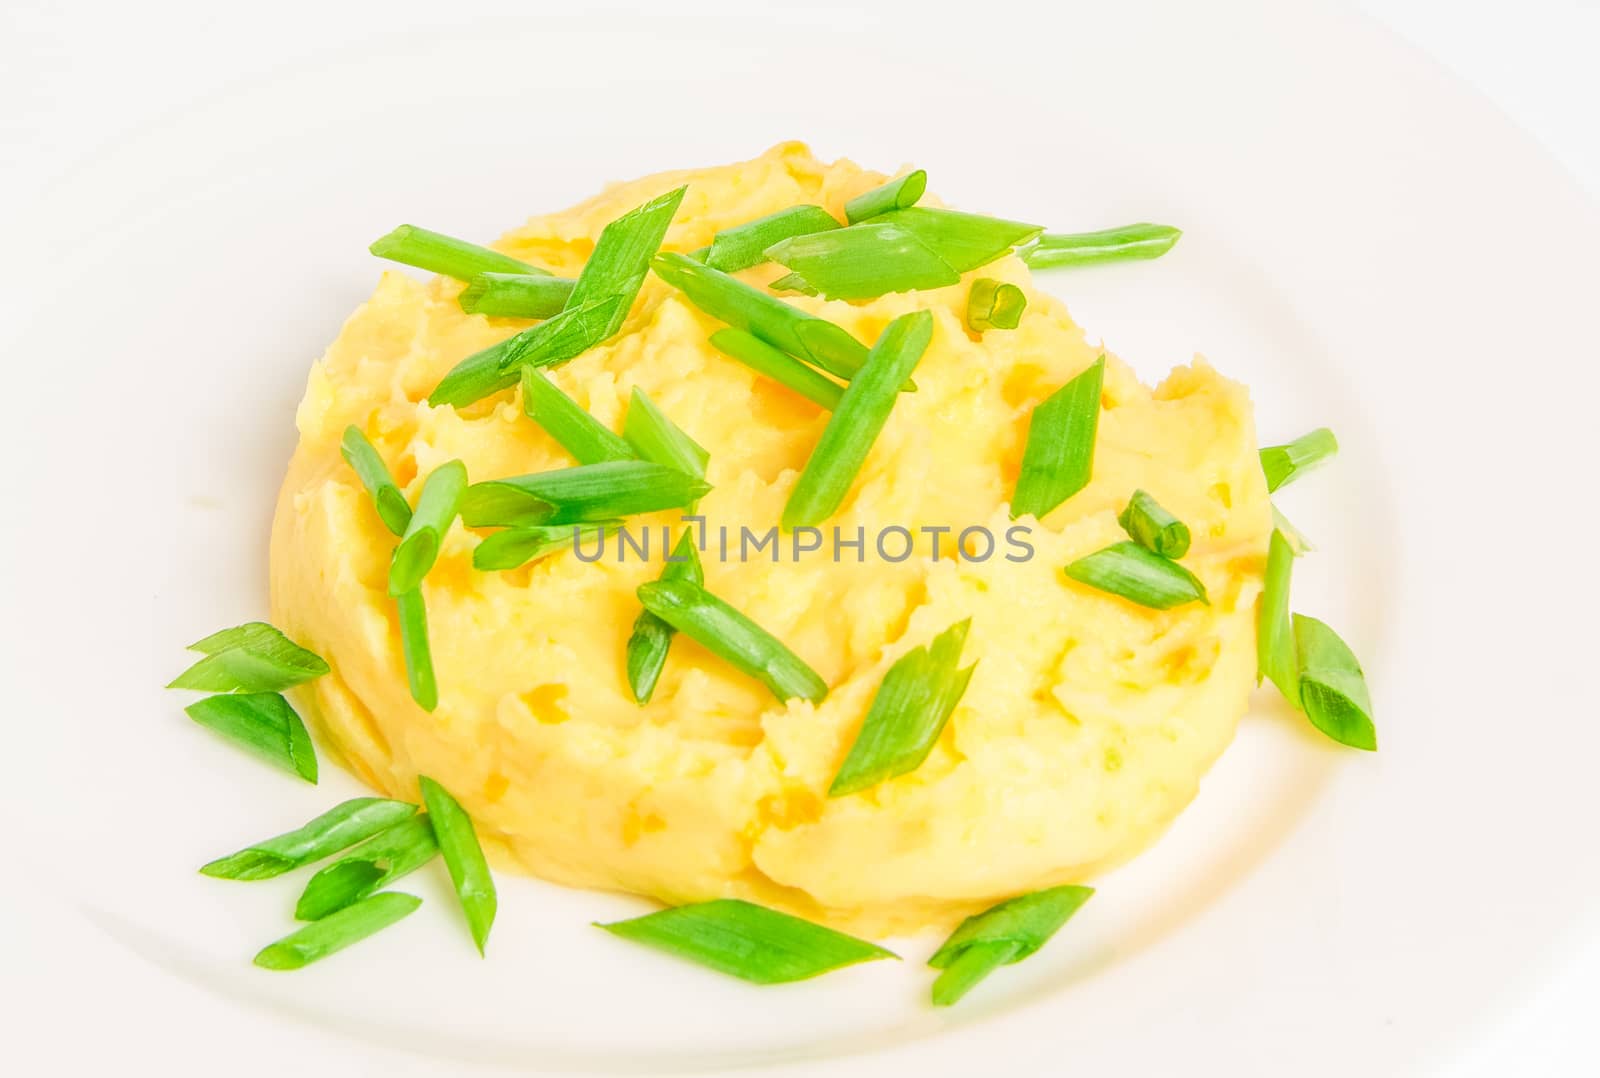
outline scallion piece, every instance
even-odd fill
[[[703,480],[653,462],[634,460],[604,462],[475,484],[467,489],[460,512],[467,527],[519,527],[543,524],[593,522],[689,506],[711,489]]]
[[[821,296],[820,291],[805,280],[799,273],[791,272],[772,281],[767,287],[774,292],[793,292],[812,297]]]
[[[611,298],[621,299],[600,339],[608,338],[620,328],[627,315],[687,188],[679,187],[639,206],[611,222],[604,228],[579,276],[568,302],[569,309]]]
[[[372,895],[308,925],[266,947],[255,956],[254,965],[270,970],[296,970],[315,962],[366,938],[406,917],[421,905],[421,898],[398,892],[385,892]]]
[[[463,311],[487,316],[532,319],[547,319],[563,310],[576,283],[573,279],[523,273],[484,272],[472,277],[467,287],[459,294],[458,303]]]
[[[1071,579],[1146,607],[1163,610],[1196,601],[1208,603],[1203,583],[1183,566],[1132,541],[1115,544],[1079,559],[1068,565],[1064,571]]]
[[[1300,532],[1274,504],[1271,508],[1271,515],[1273,527],[1283,533],[1290,546],[1292,553],[1297,557],[1313,551],[1315,547],[1304,533]]]
[[[626,441],[608,429],[533,367],[523,367],[521,377],[523,412],[537,423],[581,464],[591,464],[603,461],[635,459],[635,454]]]
[[[289,640],[280,630],[264,622],[251,622],[210,635],[189,646],[188,650],[203,653],[206,657],[193,665],[166,687],[211,692],[271,693],[298,685],[327,674],[330,668],[321,657]]]
[[[648,610],[643,610],[636,619],[626,649],[626,672],[631,690],[637,703],[642,705],[649,702],[664,666],[676,629]],[[684,580],[703,586],[704,576],[691,529],[686,529],[669,555],[658,579],[664,581]]]
[[[765,684],[780,701],[798,697],[818,704],[828,693],[827,683],[788,647],[738,610],[689,579],[646,582],[636,592],[647,610],[734,666]]]
[[[425,710],[431,712],[438,706],[438,689],[431,651],[426,608],[420,588],[396,597],[402,649],[410,693],[415,702]]]
[[[619,519],[580,524],[537,525],[508,528],[484,539],[474,551],[473,565],[481,571],[504,571],[517,568],[529,562],[572,547],[577,543],[622,525]]]
[[[416,508],[400,543],[393,553],[389,578],[389,594],[395,597],[417,589],[423,578],[436,562],[444,538],[456,518],[462,497],[468,485],[468,474],[464,464],[456,459],[436,468],[428,477],[419,496]]]
[[[776,984],[802,980],[857,963],[898,956],[871,943],[783,913],[737,899],[720,899],[661,911],[630,920],[596,925],[609,932],[755,984]]]
[[[1270,679],[1295,708],[1300,708],[1299,673],[1294,628],[1290,612],[1290,595],[1294,553],[1290,542],[1281,530],[1275,529],[1271,536],[1258,615],[1257,636],[1258,680]]]
[[[712,346],[755,371],[785,386],[822,407],[830,410],[836,407],[844,388],[812,367],[782,352],[744,330],[725,328],[713,333],[709,339]]]
[[[1027,303],[1025,294],[1018,286],[989,278],[978,278],[973,282],[969,291],[965,317],[969,330],[980,334],[991,329],[1016,329]]]
[[[624,437],[638,457],[703,480],[710,454],[659,409],[641,389],[636,386],[632,390],[629,407],[624,422]]]
[[[913,234],[958,273],[965,273],[994,261],[1040,233],[1043,227],[1028,223],[945,209],[918,206],[889,212],[874,219],[874,223],[892,224]]]
[[[1156,258],[1169,251],[1182,235],[1181,230],[1165,225],[1141,223],[1100,231],[1072,234],[1044,234],[1032,245],[1023,249],[1020,254],[1025,264],[1035,269],[1088,265],[1118,261]]]
[[[497,910],[497,897],[492,877],[470,817],[450,793],[428,776],[419,776],[418,780],[437,843],[442,854],[477,948],[482,955]]]
[[[927,177],[925,170],[919,169],[887,182],[849,200],[845,206],[846,218],[851,225],[893,210],[903,210],[916,204],[926,191]]]
[[[316,785],[318,777],[318,765],[312,742],[301,718],[282,695],[274,693],[243,693],[207,697],[187,707],[186,712],[195,722],[225,737],[277,767]]]
[[[788,268],[810,288],[828,299],[867,299],[891,293],[941,288],[958,283],[961,275],[911,232],[894,224],[875,220],[845,228],[795,237],[777,243],[766,251],[768,257]]]
[[[1359,661],[1342,639],[1326,624],[1312,617],[1296,614],[1293,623],[1298,658],[1300,695],[1303,710],[1316,727],[1337,743],[1374,752],[1377,746],[1370,696]]]
[[[1033,409],[1022,462],[1010,509],[1012,519],[1031,514],[1038,520],[1086,486],[1091,478],[1105,361],[1103,356]]]
[[[415,814],[418,806],[400,801],[367,797],[345,801],[297,829],[251,845],[225,858],[210,862],[200,869],[203,874],[217,878],[250,881],[272,878],[341,851],[378,833]]]
[[[703,260],[706,265],[726,273],[732,273],[767,261],[766,250],[775,244],[791,237],[840,228],[838,221],[822,208],[815,205],[796,205],[717,233]]]
[[[372,497],[381,521],[396,535],[403,535],[412,515],[410,506],[376,449],[357,426],[351,425],[346,430],[341,443],[341,454],[356,474]]]
[[[842,379],[849,380],[866,360],[867,349],[842,327],[806,313],[762,291],[680,254],[664,253],[653,259],[652,270],[669,284],[683,292],[697,308],[735,328],[749,332],[774,347]]]
[[[426,864],[439,852],[430,821],[425,814],[419,814],[392,825],[354,848],[344,857],[318,871],[308,882],[297,903],[294,915],[298,920],[309,921],[319,920],[362,899]]]
[[[1187,553],[1191,542],[1190,530],[1144,490],[1135,490],[1128,504],[1118,517],[1118,523],[1135,542],[1156,554],[1169,559],[1179,559]]]
[[[376,256],[465,281],[483,272],[537,275],[544,275],[547,271],[491,249],[409,224],[400,226],[369,245],[369,251]]]
[[[460,408],[518,384],[520,366],[556,366],[568,361],[605,339],[607,327],[622,303],[621,297],[614,296],[592,303],[567,309],[543,322],[464,359],[444,377],[429,396],[428,404],[433,407],[450,406]]]
[[[878,338],[864,366],[845,389],[785,506],[781,522],[786,529],[817,524],[832,515],[844,500],[874,442],[887,421],[901,389],[932,340],[933,315],[923,309],[894,319]]]
[[[1092,887],[1065,885],[1027,894],[1001,903],[984,912],[967,918],[929,960],[929,966],[944,971],[934,984],[932,995],[935,1005],[952,1005],[998,966],[1017,963],[1037,952],[1094,894]]]
[[[1302,474],[1334,456],[1338,449],[1337,439],[1329,428],[1319,428],[1285,445],[1267,447],[1259,450],[1263,471],[1266,476],[1269,494],[1299,478]]]
[[[968,685],[976,664],[961,668],[958,661],[971,623],[968,618],[936,636],[930,644],[912,649],[894,663],[883,678],[849,753],[830,785],[828,797],[838,797],[859,792],[888,779],[916,770],[927,758]]]

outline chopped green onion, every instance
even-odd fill
[[[318,766],[312,742],[302,720],[285,698],[277,693],[240,693],[207,697],[187,707],[186,712],[194,721],[229,739],[281,769],[297,775],[309,783],[317,784]]]
[[[508,528],[484,539],[474,551],[473,565],[481,571],[503,571],[517,568],[529,562],[569,548],[597,534],[603,537],[605,530],[621,526],[619,519],[591,523],[543,525]]]
[[[482,955],[497,907],[495,886],[471,819],[452,795],[428,776],[417,776],[437,842],[478,950]]]
[[[826,210],[814,205],[796,205],[716,233],[703,261],[706,265],[726,273],[732,273],[767,261],[766,250],[777,243],[790,237],[840,228],[839,223]]]
[[[297,829],[254,844],[227,857],[206,864],[200,870],[203,874],[217,878],[250,881],[272,878],[336,853],[368,838],[415,814],[418,807],[405,802],[367,797],[346,801]]]
[[[596,925],[611,933],[756,984],[776,984],[802,980],[857,963],[898,956],[871,943],[783,913],[737,899],[721,899],[663,910],[631,920]]]
[[[533,367],[523,367],[521,378],[523,412],[537,423],[581,464],[591,464],[603,461],[634,459],[635,454],[626,441],[608,429]]]
[[[784,644],[738,610],[689,579],[651,581],[638,587],[637,594],[647,610],[734,666],[765,684],[780,701],[798,697],[818,704],[828,693],[827,683]]]
[[[815,369],[784,353],[744,330],[725,328],[714,332],[709,339],[713,347],[761,374],[784,385],[820,406],[831,410],[836,407],[844,388]]]
[[[1016,329],[1026,305],[1026,296],[1018,286],[989,278],[977,278],[969,290],[966,312],[966,322],[970,330],[980,334],[990,329]]]
[[[874,298],[888,293],[932,289],[958,284],[961,275],[909,230],[876,220],[846,228],[789,238],[768,249],[767,256],[793,271],[806,285],[828,299],[857,299]]]
[[[369,252],[383,258],[462,280],[468,280],[480,273],[491,272],[518,274],[543,275],[546,271],[491,249],[412,225],[402,225],[370,244]]]
[[[640,458],[668,467],[699,479],[704,479],[709,453],[661,411],[639,387],[632,388],[629,408],[624,421],[624,438]]]
[[[543,319],[551,317],[563,310],[576,282],[572,279],[522,273],[484,272],[472,277],[467,287],[459,294],[458,303],[463,311],[487,316],[532,319]]]
[[[601,337],[606,338],[617,332],[627,315],[687,188],[680,187],[639,206],[611,222],[604,228],[579,276],[568,302],[569,309],[614,297],[622,299]]]
[[[1299,675],[1294,629],[1290,612],[1290,593],[1294,554],[1291,544],[1283,532],[1275,529],[1270,539],[1268,557],[1258,615],[1257,633],[1258,683],[1264,678],[1270,679],[1296,709],[1300,707]]]
[[[785,528],[817,524],[832,515],[844,500],[874,442],[887,421],[901,389],[932,340],[933,316],[923,309],[894,319],[879,337],[862,369],[845,389],[785,506],[781,521]]]
[[[345,908],[426,864],[439,852],[431,822],[425,814],[419,814],[392,825],[354,848],[344,857],[318,871],[309,881],[297,903],[294,915],[298,920],[314,921]]]
[[[711,489],[703,480],[653,462],[633,460],[604,462],[475,484],[465,492],[460,513],[468,527],[517,527],[541,524],[594,522],[691,505]]]
[[[416,508],[400,543],[393,553],[389,578],[389,594],[394,597],[417,589],[423,578],[435,563],[443,540],[455,520],[463,494],[468,484],[467,468],[460,460],[453,460],[435,469],[428,477],[419,496]]]
[[[398,892],[385,892],[372,895],[308,925],[266,947],[255,956],[254,965],[270,970],[292,970],[302,968],[366,938],[406,917],[421,905],[421,898]]]
[[[1297,614],[1293,618],[1294,635],[1297,643],[1301,704],[1310,721],[1330,738],[1344,745],[1374,752],[1377,746],[1370,696],[1359,661],[1342,639],[1326,624],[1314,618]]]
[[[1036,269],[1086,265],[1117,261],[1156,258],[1169,251],[1182,235],[1181,230],[1165,225],[1141,223],[1100,231],[1072,234],[1046,234],[1039,236],[1038,241],[1019,252],[1025,264]]]
[[[912,649],[894,663],[883,678],[850,751],[827,792],[830,798],[859,792],[888,779],[914,771],[925,761],[966,689],[976,664],[961,668],[958,661],[971,623],[969,618],[940,633],[930,644]]]
[[[518,384],[518,366],[556,366],[571,360],[604,339],[606,327],[622,304],[621,297],[613,297],[565,310],[545,321],[464,359],[444,377],[429,396],[428,404],[433,407],[450,406],[460,408]]]
[[[1260,450],[1261,465],[1266,476],[1269,494],[1297,479],[1305,472],[1335,455],[1338,449],[1338,443],[1332,431],[1326,428],[1319,428],[1285,445],[1264,448]]]
[[[926,171],[919,169],[885,183],[851,199],[844,205],[848,223],[853,224],[893,210],[902,210],[914,205],[925,193],[927,181]]]
[[[772,292],[794,292],[815,298],[821,294],[819,290],[811,285],[798,273],[791,272],[780,277],[771,282],[768,287]]]
[[[1169,559],[1179,559],[1187,553],[1191,542],[1190,530],[1144,490],[1135,490],[1128,504],[1118,518],[1118,523],[1135,542],[1156,554]]]
[[[1196,601],[1209,605],[1202,582],[1177,562],[1152,552],[1136,542],[1124,541],[1092,553],[1069,564],[1064,571],[1071,579],[1146,607],[1164,610]]]
[[[840,326],[806,313],[762,291],[682,255],[668,253],[656,256],[651,268],[665,281],[679,290],[699,309],[733,327],[750,333],[778,349],[847,381],[866,360],[867,348]]]
[[[933,987],[933,1003],[946,1007],[958,1001],[968,990],[999,966],[1017,963],[1038,951],[1094,893],[1092,887],[1068,885],[1030,893],[1001,903],[984,912],[967,918],[929,960],[929,965],[943,971]]]
[[[1040,519],[1087,485],[1091,477],[1105,363],[1104,355],[1032,410],[1024,454],[1010,509],[1012,519],[1028,514]]]
[[[358,427],[353,424],[346,429],[341,445],[342,456],[355,472],[373,499],[380,519],[396,535],[403,535],[412,515],[410,506],[375,448]]]
[[[635,699],[641,705],[649,702],[664,666],[676,629],[649,611],[644,609],[635,621],[626,649],[626,670],[629,684]],[[666,581],[685,580],[703,586],[704,576],[691,529],[686,529],[666,561],[658,580]]]
[[[1298,557],[1313,551],[1315,548],[1308,538],[1301,532],[1273,504],[1271,511],[1273,527],[1284,534],[1293,554]]]
[[[267,623],[250,622],[209,636],[189,646],[188,650],[203,653],[207,657],[198,661],[166,687],[211,692],[239,692],[252,693],[275,692],[321,677],[329,672],[328,664],[318,655],[293,643],[279,630]]]
[[[410,693],[415,702],[425,710],[431,712],[438,706],[438,691],[431,651],[425,603],[420,588],[396,597],[400,634]]]
[[[875,219],[874,223],[891,223],[912,233],[958,273],[964,273],[990,263],[1041,232],[1043,227],[1027,223],[946,209],[917,206],[888,213]]]

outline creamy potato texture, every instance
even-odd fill
[[[662,553],[586,564],[567,551],[509,572],[476,572],[470,555],[484,535],[455,525],[424,588],[441,697],[432,715],[411,701],[385,573],[395,543],[338,448],[348,423],[365,430],[412,499],[432,468],[460,458],[475,482],[568,466],[575,462],[523,412],[515,390],[462,409],[428,407],[425,397],[456,362],[529,324],[462,313],[459,282],[388,272],[313,370],[297,419],[301,437],[278,503],[271,548],[273,621],[332,665],[303,697],[325,744],[377,791],[415,800],[419,772],[443,782],[472,814],[496,864],[571,885],[630,890],[675,903],[734,895],[869,934],[946,924],[1006,896],[1090,877],[1146,846],[1194,796],[1200,778],[1229,742],[1254,684],[1254,615],[1270,522],[1247,392],[1198,360],[1149,390],[1116,357],[1108,357],[1092,483],[1033,526],[1029,561],[958,559],[947,536],[936,562],[925,532],[907,561],[855,555],[720,561],[714,548],[704,555],[707,586],[785,642],[832,686],[824,703],[778,703],[763,687],[679,635],[651,703],[637,706],[625,682],[624,648],[639,608],[634,588],[659,574]],[[1103,353],[1010,256],[948,288],[851,303],[785,296],[871,343],[896,315],[932,308],[934,338],[830,528],[984,526],[1003,538],[1032,408]],[[715,351],[706,341],[719,324],[651,275],[619,336],[550,374],[554,382],[615,431],[637,385],[711,453],[702,511],[711,529],[774,526],[828,413]],[[684,182],[689,188],[663,249],[689,252],[722,229],[797,203],[818,203],[842,219],[844,201],[884,180],[847,162],[821,164],[800,144],[784,144],[747,163],[643,178],[506,234],[496,248],[563,275],[575,277],[607,221]],[[970,616],[964,662],[978,662],[969,688],[928,760],[915,772],[842,799],[825,795],[885,671],[904,652]],[[1067,562],[1125,538],[1114,518],[1139,487],[1191,526],[1195,543],[1183,562],[1205,582],[1211,604],[1152,611],[1066,579]],[[980,275],[1016,283],[1029,297],[1019,328],[973,336],[962,321],[968,287]],[[769,264],[739,275],[764,285],[784,272]],[[674,524],[673,513],[633,524]]]

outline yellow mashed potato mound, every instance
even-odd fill
[[[1271,523],[1247,392],[1197,360],[1152,390],[1108,356],[1092,483],[1031,527],[1032,559],[1012,562],[1003,539],[1032,407],[1100,357],[1060,302],[1034,290],[1022,262],[1008,256],[951,287],[854,303],[784,296],[871,343],[894,317],[924,307],[935,313],[933,340],[830,527],[869,535],[865,557],[727,560],[704,554],[706,585],[782,640],[828,681],[826,701],[778,703],[766,689],[680,634],[650,704],[633,702],[623,666],[640,584],[659,575],[662,553],[586,563],[566,551],[509,572],[476,572],[470,558],[483,535],[455,525],[424,588],[441,696],[431,715],[411,701],[386,574],[394,542],[338,447],[350,423],[369,435],[412,500],[431,469],[460,458],[475,482],[569,466],[575,462],[523,412],[514,389],[462,409],[428,407],[424,398],[458,361],[530,324],[462,313],[459,282],[388,273],[312,371],[297,421],[301,437],[277,506],[270,553],[273,620],[332,666],[303,699],[326,744],[375,790],[414,801],[419,773],[441,781],[468,809],[495,863],[565,884],[639,892],[672,903],[736,896],[868,934],[945,925],[1009,895],[1088,878],[1144,848],[1195,795],[1200,778],[1229,742],[1254,684],[1254,613]],[[618,431],[636,385],[711,453],[702,512],[710,529],[773,526],[829,416],[822,409],[713,350],[706,338],[721,325],[651,275],[619,336],[549,375],[604,425]],[[720,230],[797,203],[820,204],[842,220],[844,202],[885,179],[845,161],[824,164],[792,142],[738,165],[644,177],[509,233],[495,247],[564,276],[576,276],[605,223],[681,183],[689,188],[662,249],[690,252]],[[963,618],[973,619],[963,658],[977,671],[928,760],[914,772],[841,799],[825,796],[886,670],[901,655]],[[1115,516],[1141,487],[1193,529],[1186,565],[1204,581],[1211,604],[1152,611],[1067,579],[1063,565],[1124,538]],[[988,561],[928,557],[931,535],[918,532],[917,554],[899,563],[881,558],[869,537],[885,526],[985,526],[1003,542]],[[963,322],[968,286],[979,275],[1017,283],[1029,300],[1019,328],[973,336]],[[785,271],[769,264],[738,275],[763,286]],[[676,524],[667,512],[633,524]]]

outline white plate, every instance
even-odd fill
[[[1113,1073],[1337,1074],[1421,1069],[1468,1049],[1467,1033],[1543,976],[1577,932],[1592,932],[1595,706],[1575,688],[1594,647],[1593,480],[1576,469],[1592,459],[1597,219],[1562,176],[1492,112],[1352,16],[1274,4],[1222,19],[1211,6],[1099,6],[1025,20],[902,6],[882,16],[702,20],[649,16],[479,22],[369,41],[196,102],[92,162],[31,206],[8,244],[4,353],[10,404],[0,439],[10,469],[0,541],[8,776],[0,791],[12,851],[14,924],[37,1041],[74,1060],[112,1060],[142,1038],[181,1071],[218,1057],[246,1073],[367,1067],[391,1074],[477,1065],[576,1073],[687,1072],[829,1060],[829,1073],[968,1073],[993,1065]],[[195,876],[199,862],[300,821],[358,787],[338,772],[301,791],[194,729],[161,685],[184,664],[181,646],[215,628],[265,614],[265,536],[307,367],[376,278],[364,244],[402,219],[482,238],[622,176],[749,156],[788,136],[883,169],[914,160],[952,204],[1080,229],[1144,219],[1180,222],[1187,236],[1166,260],[1049,278],[1085,324],[1151,379],[1198,351],[1253,386],[1265,441],[1331,424],[1345,447],[1339,461],[1282,499],[1321,548],[1296,574],[1296,607],[1328,618],[1368,661],[1383,749],[1372,758],[1315,738],[1264,694],[1194,806],[1149,855],[1100,882],[1101,894],[1048,949],[945,1013],[926,1006],[928,938],[896,942],[908,958],[763,992],[621,944],[586,925],[644,904],[507,877],[489,961],[472,954],[438,871],[412,878],[427,908],[370,943],[294,977],[255,971],[248,956],[285,930],[296,883],[232,885]],[[116,1037],[61,1041],[87,1011]],[[90,980],[76,1016],[48,990]]]

